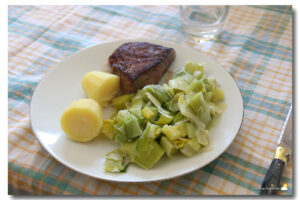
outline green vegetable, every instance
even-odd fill
[[[164,114],[160,114],[160,116],[158,120],[157,122],[156,120],[156,124],[161,125],[163,125],[171,123],[173,119],[173,117],[169,115]]]
[[[111,139],[113,139],[114,135],[114,130],[113,123],[114,125],[114,120],[113,120],[105,119],[107,120],[103,120],[103,123],[101,127],[101,132],[107,137]]]
[[[222,89],[218,87],[217,87],[214,92],[214,94],[212,100],[214,102],[216,102],[224,99],[224,94]]]
[[[169,80],[168,85],[169,83],[169,87],[174,91],[174,93],[182,91],[186,91],[188,89],[189,85],[186,81],[180,78],[177,78]]]
[[[119,149],[118,149],[106,154],[105,169],[105,171],[110,172],[125,172],[128,165],[130,161],[123,152]]]
[[[197,93],[187,100],[188,102],[188,106],[190,106],[197,115],[202,122],[206,125],[208,125],[209,124],[211,120],[209,104],[207,104],[203,96],[202,92],[198,92],[200,93]]]
[[[148,151],[150,141],[155,139],[160,135],[161,131],[161,127],[157,125],[153,124],[149,122],[148,122],[146,127],[142,135],[142,136],[137,139],[137,143],[136,150],[139,151]]]
[[[139,91],[137,95],[133,97],[132,101],[128,109],[130,112],[131,113],[137,117],[139,119],[143,119],[143,117],[141,113],[141,110],[144,104],[144,102],[140,93]]]
[[[127,138],[126,133],[125,127],[124,125],[118,126],[116,123],[114,126],[114,140],[118,143],[120,144],[125,143],[129,141],[131,141]]]
[[[123,143],[132,141],[137,137],[141,135],[142,133],[141,127],[139,125],[138,119],[127,110],[120,110],[115,118],[116,122],[114,126],[114,132],[115,136],[114,139],[119,143]]]
[[[179,71],[179,72],[175,74],[174,79],[186,81],[184,82],[188,82],[186,83],[189,84],[196,78],[194,76],[183,70],[184,71]]]
[[[136,142],[126,143],[121,146],[121,149],[125,152],[130,156],[132,162],[133,162],[145,169],[149,169],[152,168],[155,163],[162,157],[164,153],[164,149],[155,141],[157,140],[150,140],[148,144],[149,145],[148,150],[149,151],[137,151],[136,148]]]
[[[148,151],[149,147],[149,143],[152,139],[145,137],[142,137],[138,138],[136,146],[136,150],[139,151]]]
[[[148,120],[156,114],[148,107],[144,107],[141,111],[142,115]]]
[[[191,83],[187,91],[187,92],[191,91],[196,92],[203,92],[207,91],[205,89],[205,85],[202,80],[200,80],[194,79]]]
[[[167,137],[170,141],[171,141],[175,140],[179,138],[181,134],[178,129],[177,130],[175,126],[164,125],[162,129],[162,131]]]
[[[134,94],[125,94],[127,95],[123,95],[113,99],[112,102],[115,108],[117,108],[117,110],[121,110],[126,108],[126,106],[130,101],[133,95]]]
[[[126,129],[126,134],[127,138],[132,139],[133,139],[141,135],[142,135],[142,131],[139,125],[137,118],[133,115],[130,116],[132,117],[126,120],[124,120],[125,127]]]
[[[188,138],[192,139],[195,138],[195,132],[197,131],[197,127],[192,123],[187,123],[187,126]]]
[[[141,90],[143,96],[145,97],[146,92],[147,93],[151,93],[151,95],[153,95],[160,103],[164,103],[170,101],[171,98],[170,98],[168,94],[165,90],[163,86],[157,85],[147,85],[149,86],[145,86],[142,90],[142,92]]]
[[[162,86],[163,88],[166,92],[171,99],[174,95],[174,91],[170,88],[168,84],[163,84]]]
[[[201,121],[192,109],[188,106],[187,105],[184,95],[183,95],[179,97],[178,102],[179,107],[181,114],[197,125],[197,127],[202,128],[202,129],[205,128],[205,124]]]
[[[191,74],[192,75],[194,75],[195,71],[200,71],[203,76],[203,65],[198,63],[192,62],[188,62],[185,67],[185,71]],[[201,78],[200,76],[199,78]]]
[[[174,144],[167,139],[167,137],[163,136],[162,136],[160,141],[160,145],[162,146],[168,157],[172,157],[172,155],[174,155],[177,151],[177,150]]]
[[[172,141],[175,145],[176,149],[178,149],[182,148],[185,144],[186,143],[190,140],[187,138],[179,138],[177,139],[173,141]]]
[[[180,133],[180,137],[186,137],[188,134],[187,126],[187,122],[183,121],[182,121],[180,122],[179,122],[174,125],[176,128]]]
[[[194,156],[192,155],[199,153],[197,152],[201,149],[201,145],[196,141],[197,140],[191,139],[187,142],[186,142],[180,150],[184,155],[189,157]]]
[[[104,120],[102,128],[102,133],[113,139],[122,146],[117,150],[108,154],[106,159],[105,166],[106,170],[112,172],[122,172],[126,171],[129,162],[134,163],[145,169],[149,169],[158,162],[165,152],[170,159],[176,152],[180,152],[186,156],[192,156],[203,151],[207,151],[209,143],[209,136],[208,129],[213,123],[213,119],[218,115],[222,113],[225,108],[221,102],[224,98],[224,93],[218,84],[215,78],[211,76],[208,77],[204,75],[203,65],[198,63],[188,62],[183,70],[175,74],[173,79],[169,80],[167,84],[159,85],[149,85],[140,90],[134,95],[124,95],[113,100],[114,106],[119,110],[113,119]]]
[[[199,130],[195,131],[195,136],[197,140],[199,143],[200,144],[204,146],[206,146],[210,143],[208,142],[209,140],[208,135],[208,131],[204,129],[200,130],[202,129],[197,129]]]
[[[147,96],[150,101],[154,104],[160,113],[167,115],[171,115],[172,114],[168,111],[162,108],[161,104],[151,93],[147,92],[146,91],[145,96]]]
[[[185,119],[187,119],[180,113],[182,112],[178,112],[175,116],[173,120],[173,123],[176,123]]]

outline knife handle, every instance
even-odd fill
[[[283,171],[285,164],[285,162],[277,158],[274,158],[268,170],[261,187],[261,195],[273,195],[277,193],[280,189],[280,181]]]
[[[261,187],[261,195],[273,195],[277,193],[280,189],[280,181],[283,171],[286,162],[287,163],[289,161],[289,157],[290,155],[286,148],[284,148],[280,146],[278,146],[274,157],[270,166],[265,177]]]

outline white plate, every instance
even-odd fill
[[[210,58],[190,48],[183,47],[179,45],[155,40],[143,40],[126,40],[109,43],[101,44],[82,50],[65,59],[49,72],[39,84],[33,95],[30,107],[30,113],[32,129],[41,144],[54,158],[70,168],[84,174],[97,178],[107,180],[125,182],[138,182],[155,181],[167,179],[179,176],[193,171],[206,165],[222,154],[232,142],[238,132],[242,122],[243,114],[243,101],[239,90],[236,84],[230,75],[220,65]],[[60,118],[64,110],[68,106],[75,100],[85,97],[80,84],[81,79],[85,73],[93,70],[108,71],[107,61],[110,54],[118,47],[122,44],[129,41],[146,41],[174,48],[176,52],[176,59],[170,67],[168,71],[176,71],[182,67],[188,60],[203,63],[205,67],[205,73],[214,75],[224,91],[227,108],[210,132],[210,139],[212,150],[207,152],[201,153],[190,158],[179,156],[172,160],[168,160],[165,155],[151,170],[145,170],[133,164],[129,166],[127,173],[112,174],[104,171],[105,154],[117,148],[118,145],[104,136],[100,136],[88,143],[79,143],[72,141],[65,136],[60,126]],[[103,111],[105,116],[109,116],[110,110],[108,109]]]

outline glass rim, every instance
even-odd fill
[[[225,6],[225,10],[224,15],[223,15],[221,20],[217,23],[220,24],[224,23],[228,15],[228,14],[230,7],[229,5],[198,5],[201,6]],[[196,22],[191,22],[189,23],[194,24],[198,26],[205,27],[209,27],[214,25],[218,25],[217,24],[216,22],[211,24],[199,24]],[[194,5],[179,5],[180,17],[182,21],[182,14],[181,16],[182,8],[184,6],[192,6]]]

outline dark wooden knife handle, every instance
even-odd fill
[[[280,189],[280,181],[283,171],[285,164],[285,162],[279,159],[275,158],[274,158],[268,170],[261,187],[261,195],[273,195],[277,193]]]

